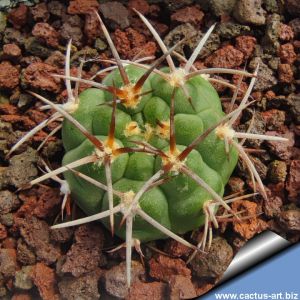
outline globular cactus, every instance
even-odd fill
[[[59,106],[39,95],[31,93],[46,104],[45,108],[54,108],[56,113],[25,136],[12,150],[13,151],[22,143],[36,132],[54,120],[63,119],[62,128],[62,137],[65,150],[62,167],[51,172],[47,167],[48,173],[32,181],[31,186],[51,177],[62,185],[61,191],[64,195],[63,208],[69,195],[89,217],[56,225],[52,228],[71,226],[101,219],[103,224],[114,233],[126,240],[127,280],[130,285],[131,247],[136,245],[138,250],[139,243],[164,238],[169,236],[197,251],[206,249],[207,240],[210,245],[212,224],[218,226],[217,210],[222,205],[227,212],[227,216],[239,217],[231,211],[229,203],[235,199],[223,199],[224,188],[240,156],[246,164],[251,174],[254,184],[258,182],[261,194],[266,197],[261,180],[253,164],[238,140],[248,138],[286,140],[282,138],[237,132],[231,127],[244,108],[251,104],[248,100],[256,79],[257,69],[253,74],[243,71],[223,69],[208,69],[198,70],[192,65],[214,27],[210,28],[188,61],[178,55],[185,63],[184,67],[175,67],[172,57],[176,44],[172,49],[168,50],[149,22],[137,12],[152,33],[163,51],[164,55],[150,66],[137,61],[130,62],[121,60],[100,17],[98,17],[115,59],[109,62],[116,65],[105,70],[110,72],[101,83],[82,79],[79,72],[79,77],[71,77],[69,67],[71,43],[67,47],[65,76],[55,75],[65,79],[68,93],[68,102]],[[209,81],[217,81],[208,77],[212,73],[228,73],[251,77],[249,87],[237,109],[225,116],[218,94]],[[201,240],[196,247],[183,239],[179,235],[200,227],[204,224],[204,232]],[[78,86],[82,81],[93,86],[77,96]],[[169,67],[160,70],[156,68],[163,59],[167,60]],[[236,99],[238,88],[221,80],[221,83],[235,89],[232,105]],[[71,80],[76,82],[75,93],[71,87]],[[59,173],[64,173],[65,180],[58,178]]]

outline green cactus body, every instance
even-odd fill
[[[118,147],[133,145],[132,140],[145,141],[167,153],[169,146],[168,128],[170,109],[170,101],[173,88],[169,83],[156,74],[152,74],[143,85],[142,92],[152,90],[152,93],[143,96],[136,107],[129,108],[119,103],[116,112],[116,127],[115,136]],[[212,199],[211,195],[190,178],[180,173],[163,184],[148,191],[143,195],[139,202],[142,209],[149,215],[164,226],[176,233],[181,234],[194,229],[203,224],[204,218],[202,207],[205,202]],[[193,105],[190,105],[182,89],[178,88],[175,95],[175,128],[177,148],[180,152],[203,132],[211,126],[217,123],[224,115],[217,92],[207,80],[200,76],[196,76],[185,83]],[[208,137],[193,150],[186,159],[185,164],[208,184],[222,197],[224,188],[237,162],[238,154],[231,146],[229,156],[225,152],[224,141],[220,140],[213,131]],[[112,163],[112,180],[114,189],[123,192],[133,191],[137,192],[142,186],[162,165],[161,158],[138,152],[130,154],[120,154]],[[112,107],[102,104],[112,100],[112,95],[94,88],[90,88],[81,93],[79,108],[71,115],[76,119],[91,133],[103,142],[107,137],[112,114]],[[98,213],[108,209],[108,198],[105,192],[70,171],[65,173],[65,177],[69,184],[72,193],[72,197],[85,213],[89,215]],[[63,141],[66,152],[63,161],[64,165],[91,154],[95,151],[94,147],[69,121],[65,120],[62,131]],[[166,237],[138,216],[134,218],[133,237],[143,242]],[[76,168],[81,172],[105,184],[106,179],[103,165],[95,163]],[[103,80],[103,84],[112,86],[123,87],[119,71],[114,71]],[[126,66],[126,72],[131,82],[135,83],[145,71],[135,66]],[[119,237],[125,238],[125,229],[118,226],[123,216],[119,213],[115,217],[115,232]],[[109,222],[107,217],[102,223],[109,229]],[[120,199],[115,196],[114,205],[118,204]],[[165,67],[162,72],[169,72]]]

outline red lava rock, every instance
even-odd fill
[[[155,258],[151,258],[149,262],[149,266],[150,270],[149,275],[154,278],[162,281],[167,282],[170,280],[172,275],[181,275],[186,277],[191,278],[191,270],[187,268],[186,264],[183,260],[179,259],[173,259],[163,255],[157,255],[159,256]]]
[[[240,51],[244,54],[244,59],[248,59],[252,54],[255,48],[256,44],[256,38],[251,36],[238,36],[236,39],[236,49]]]
[[[115,297],[120,298],[126,298],[128,294],[128,291],[126,277],[126,264],[127,263],[123,262],[113,267],[105,272],[104,278],[104,282],[105,288],[108,294]],[[132,261],[131,270],[131,278],[132,284],[140,279],[145,276],[145,270],[142,264],[136,261]]]
[[[5,226],[0,223],[0,240],[6,239],[7,235],[7,231]]]
[[[41,21],[45,22],[49,19],[50,15],[50,14],[47,7],[46,3],[40,3],[30,8],[30,10],[34,20],[38,22],[42,22]]]
[[[55,274],[54,270],[42,263],[37,263],[34,267],[32,277],[34,283],[37,287],[39,291],[41,297],[46,300],[58,300],[59,296],[56,289],[56,283]]]
[[[209,290],[213,288],[214,285],[211,283],[205,282],[207,281],[201,282],[198,281],[195,283],[194,284],[196,291],[197,296],[199,297],[204,294],[208,292]]]
[[[13,115],[18,114],[18,110],[16,106],[6,103],[2,104],[0,104],[0,109],[1,115]]]
[[[188,247],[172,239],[168,239],[165,245],[164,251],[170,255],[175,257],[179,257],[189,255],[191,251],[192,250]]]
[[[143,56],[151,56],[155,54],[157,48],[155,42],[146,42],[146,37],[135,30],[131,28],[128,28],[124,31],[120,31],[122,30],[117,29],[114,34],[114,40],[116,48],[120,55],[125,58],[132,59],[136,55],[142,51]]]
[[[197,296],[196,291],[192,282],[190,278],[180,275],[172,275],[169,281],[169,286],[171,291],[170,296],[171,299],[191,299],[196,297]]]
[[[295,61],[297,57],[296,53],[295,53],[293,44],[289,43],[285,43],[287,44],[280,45],[278,52],[278,54],[280,58],[282,63],[291,64],[293,64]]]
[[[279,81],[285,83],[291,83],[293,80],[294,76],[293,71],[291,67],[291,65],[287,64],[279,64],[278,67],[278,73]]]
[[[46,186],[42,185],[40,186],[20,193],[19,198],[24,202],[24,206],[21,210],[28,213],[28,214],[36,216],[40,218],[44,218],[55,215],[58,207],[61,203],[61,198],[59,189]]]
[[[57,68],[53,66],[43,63],[35,62],[37,63],[33,63],[27,67],[24,71],[23,76],[24,83],[32,87],[32,88],[36,88],[56,93],[59,92],[60,88],[60,79],[55,78],[50,74],[55,73],[57,73]]]
[[[292,153],[291,149],[293,146],[295,141],[294,140],[294,133],[290,131],[287,131],[281,134],[276,133],[278,132],[272,131],[267,131],[265,134],[267,135],[280,136],[287,138],[288,140],[287,142],[269,141],[265,142],[271,152],[276,155],[276,156],[282,160],[287,160],[291,157]]]
[[[140,12],[141,14],[145,15],[149,13],[150,11],[150,6],[146,0],[129,0],[128,4],[127,5],[128,9],[132,9],[131,10],[134,8]]]
[[[36,254],[38,258],[47,264],[51,264],[57,261],[57,260],[61,255],[60,250],[51,243],[50,244],[49,229],[47,223],[32,216],[27,216],[23,219],[15,219],[16,225],[19,227],[21,235],[29,246],[34,249]]]
[[[165,283],[159,282],[152,282],[146,283],[138,281],[137,281],[131,285],[128,296],[127,295],[126,300],[149,300],[147,299],[163,300],[167,298],[166,295],[166,290],[167,286]]]
[[[100,226],[98,226],[94,225],[84,225],[79,227],[75,232],[75,242],[67,253],[66,260],[61,269],[61,271],[65,273],[68,272],[72,273],[73,276],[78,277],[86,273],[94,271],[101,264],[102,256],[103,239],[104,239],[103,233]]]
[[[277,109],[272,109],[261,113],[261,115],[265,121],[268,130],[277,130],[281,128],[285,121],[285,112]]]
[[[171,20],[174,21],[181,23],[186,23],[188,22],[196,25],[201,24],[202,20],[203,20],[204,14],[199,8],[200,7],[196,5],[194,6],[185,7],[183,8],[178,10],[174,13],[171,16]]]
[[[99,4],[97,0],[84,0],[86,1],[78,0],[70,1],[70,2],[67,10],[69,14],[87,14],[92,12],[94,8],[95,9],[98,10],[99,8]]]
[[[212,67],[229,68],[233,68],[241,65],[243,61],[244,57],[243,53],[235,48],[231,45],[227,45],[214,52],[213,54],[206,58],[205,63],[205,65]]]
[[[28,16],[28,8],[26,5],[22,4],[19,5],[19,6],[11,11],[8,16],[8,20],[13,24],[14,28],[18,29],[22,28],[22,26],[26,25]]]
[[[14,44],[5,44],[3,47],[3,55],[6,59],[6,57],[9,59],[15,59],[20,57],[21,55],[21,50],[18,45]]]
[[[17,268],[16,254],[16,250],[14,249],[0,249],[0,274],[7,278],[8,277],[14,276]]]
[[[232,247],[228,244],[226,240],[220,237],[217,237],[212,240],[211,248],[207,254],[202,253],[198,252],[195,257],[190,264],[193,271],[197,277],[202,278],[218,278],[223,275],[227,268],[231,262],[233,257],[233,252]]]
[[[299,200],[300,188],[300,160],[292,160],[290,166],[290,168],[288,178],[286,184],[286,190],[288,191],[289,195],[288,195],[290,200],[295,201]]]
[[[36,37],[41,38],[51,47],[58,47],[59,43],[59,33],[51,26],[47,23],[36,23],[32,31],[32,35]]]
[[[4,61],[0,63],[0,89],[12,89],[19,85],[19,70],[9,62],[8,61]]]
[[[98,271],[82,276],[78,278],[63,278],[58,284],[59,289],[61,296],[65,299],[71,300],[84,299],[99,299],[100,295],[98,289],[98,282],[101,272],[99,269]]]
[[[279,38],[284,41],[289,41],[293,39],[294,37],[294,33],[292,27],[288,25],[281,23],[279,27]]]
[[[267,226],[266,222],[258,218],[257,217],[257,208],[258,208],[256,203],[246,200],[238,200],[232,203],[232,209],[234,212],[238,212],[246,209],[246,213],[242,215],[248,218],[239,222],[235,222],[233,223],[233,227],[234,231],[238,233],[242,237],[248,240],[249,239],[253,237],[254,235],[263,231],[266,230]]]
[[[128,17],[129,17],[129,13],[127,9],[123,4],[118,1],[114,1],[110,2],[102,3],[100,7],[101,7],[101,11],[105,19],[109,20],[109,21],[114,23],[121,27],[121,29],[124,29],[130,25]]]

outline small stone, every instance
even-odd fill
[[[292,26],[290,26],[282,23],[280,24],[279,33],[279,38],[283,41],[289,41],[293,39],[294,37],[294,33],[292,28],[290,27]]]
[[[24,241],[20,238],[17,243],[17,260],[24,265],[31,265],[35,264],[36,260],[35,254],[34,253]]]
[[[32,31],[32,35],[34,36],[42,39],[45,40],[46,44],[50,46],[55,48],[58,47],[59,43],[59,33],[51,26],[47,23],[43,23],[39,22],[41,23],[36,23]]]
[[[87,43],[91,45],[100,34],[99,29],[99,22],[98,17],[94,14],[87,14],[85,17],[84,33],[87,39]]]
[[[300,160],[292,160],[290,165],[288,179],[287,178],[286,189],[289,194],[289,199],[293,201],[297,201],[299,199],[300,191]]]
[[[23,293],[17,292],[18,293],[14,293],[14,294],[11,299],[12,300],[32,300],[32,299],[31,295],[27,293]]]
[[[74,1],[70,1],[68,8],[68,10],[67,8],[69,14],[87,14],[91,13],[94,9],[97,10],[99,9],[99,4],[97,0],[87,0],[83,1],[79,0],[72,0]]]
[[[276,109],[272,109],[261,113],[261,114],[265,121],[267,130],[279,130],[284,124],[286,119],[285,115],[285,111],[280,110]]]
[[[78,300],[76,299],[85,300],[91,300],[95,299],[95,300],[100,298],[98,287],[98,283],[100,272],[93,272],[93,273],[82,276],[78,278],[69,278],[65,277],[58,283],[58,287],[61,295],[64,299],[73,300]]]
[[[266,20],[265,17],[265,13],[266,13],[262,7],[262,1],[260,0],[238,0],[235,6],[233,14],[234,16],[239,22],[244,23],[249,23],[255,25],[264,25]]]
[[[7,24],[7,19],[6,14],[5,14],[2,12],[0,12],[0,32],[4,32],[5,29]]]
[[[0,273],[1,275],[2,273],[5,278],[14,276],[17,268],[16,256],[16,252],[15,249],[0,249]]]
[[[9,213],[5,214],[1,214],[0,217],[0,223],[2,223],[4,225],[9,227],[13,225],[14,221],[13,223],[13,215],[12,213]]]
[[[240,36],[236,38],[236,49],[240,51],[244,54],[244,58],[247,59],[253,54],[255,48],[256,42],[256,38],[251,36]]]
[[[33,270],[33,266],[23,266],[21,270],[16,271],[15,277],[15,281],[14,283],[15,287],[24,290],[29,290],[33,287],[33,283],[31,278],[31,274]]]
[[[265,9],[266,9],[267,12],[274,13],[279,13],[279,6],[277,0],[263,0],[263,4]]]
[[[16,209],[20,206],[20,202],[14,193],[11,193],[11,192],[7,190],[2,190],[4,191],[0,191],[0,214],[5,214],[10,212]]]
[[[233,257],[233,252],[232,247],[228,244],[226,240],[220,237],[215,237],[212,241],[211,247],[208,253],[205,254],[198,252],[195,257],[190,264],[193,271],[197,277],[202,278],[202,277],[207,278],[218,278],[223,275],[226,270],[231,262]]]
[[[262,62],[261,58],[257,57],[256,57],[251,60],[251,61],[249,65],[252,69],[256,69],[257,64],[259,64],[259,68],[256,82],[254,86],[254,90],[257,91],[263,91],[267,90],[271,88],[275,85],[277,84],[277,80],[273,73],[273,72],[267,65]]]
[[[41,63],[37,62],[38,63],[33,63],[26,68],[23,73],[23,77],[22,80],[23,84],[28,85],[32,88],[35,88],[50,91],[55,93],[59,92],[60,88],[60,79],[55,78],[51,75],[54,73],[57,73],[57,68],[53,66],[49,65],[45,63]]]
[[[291,15],[299,16],[300,12],[300,4],[298,0],[286,0],[285,3],[286,8]]]
[[[279,55],[282,62],[282,63],[293,64],[295,61],[297,57],[297,56],[294,50],[294,46],[290,43],[285,44],[281,45],[280,46],[278,51],[278,55]]]
[[[149,269],[150,267],[149,275],[154,278],[161,281],[168,282],[170,279],[172,275],[182,275],[186,277],[191,278],[191,273],[190,269],[188,269],[185,262],[181,259],[175,259],[167,257],[163,255],[158,255],[158,257],[154,258],[152,258],[149,262]]]
[[[101,5],[101,11],[104,17],[104,18],[117,25],[122,29],[124,29],[130,25],[128,17],[129,17],[129,13],[126,7],[121,3],[117,1],[111,1],[113,2],[109,2],[103,3]]]
[[[230,15],[234,7],[237,0],[210,0],[209,3],[210,9],[213,13],[215,16]]]
[[[49,19],[50,15],[48,11],[48,9],[46,3],[40,3],[30,8],[30,10],[34,20],[37,22],[45,22]]]
[[[234,38],[238,36],[246,33],[250,31],[250,27],[248,26],[235,23],[231,22],[223,22],[225,23],[220,23],[217,27],[217,32],[220,36],[221,38],[228,39]]]
[[[65,8],[64,4],[59,1],[55,1],[55,0],[53,1],[49,1],[51,2],[47,3],[47,6],[49,13],[53,15],[53,16],[60,17],[60,18],[64,15],[66,11],[66,6]]]
[[[38,38],[34,37],[29,37],[25,42],[25,47],[26,51],[35,56],[42,58],[46,58],[50,56],[52,52],[48,47],[41,45],[41,44]]]
[[[300,210],[287,210],[280,213],[279,220],[280,225],[284,227],[284,229],[291,231],[300,231]]]
[[[18,7],[18,8],[11,10],[11,11],[8,16],[8,18],[9,22],[13,24],[14,28],[19,29],[23,27],[27,22],[28,12],[28,8],[26,5],[22,4],[21,3]]]
[[[4,44],[7,44],[14,43],[20,46],[20,45],[24,45],[25,39],[24,35],[18,30],[13,28],[7,27],[4,32],[3,41]]]
[[[296,37],[300,35],[300,18],[296,18],[292,20],[289,23],[289,25],[292,29],[295,36]]]
[[[232,68],[240,66],[242,64],[244,57],[243,53],[235,48],[231,45],[227,45],[216,51],[213,54],[206,58],[205,63],[206,65],[211,67],[226,68]]]
[[[6,176],[9,183],[10,184],[18,188],[22,187],[26,184],[32,180],[38,175],[38,171],[35,165],[38,159],[37,152],[31,148],[28,148],[28,150],[20,154],[13,156],[10,160],[10,164],[5,173],[5,177]],[[26,170],[26,172],[23,171]]]
[[[64,228],[52,230],[50,232],[50,236],[51,240],[52,240],[59,243],[64,243],[70,241],[72,237],[74,232],[73,228],[69,227],[70,228]]]
[[[273,193],[267,188],[266,187],[267,196],[269,196],[265,199],[263,199],[263,210],[266,216],[270,218],[274,218],[274,217],[279,215],[280,214],[282,205],[283,205],[282,200],[279,196],[273,195]]]
[[[103,50],[107,49],[107,45],[102,39],[98,38],[96,38],[94,45],[95,48],[99,51],[105,51]]]
[[[65,58],[64,54],[63,54],[59,51],[54,51],[45,61],[45,63],[60,68],[64,67],[65,62]]]
[[[44,299],[59,300],[59,296],[56,289],[56,283],[55,274],[54,270],[47,266],[42,263],[38,263],[33,267],[32,278],[34,283],[37,287],[39,291],[41,297]]]
[[[132,284],[130,288],[129,293],[126,298],[126,300],[149,300],[147,299],[163,300],[167,298],[166,295],[166,290],[167,286],[165,283],[159,282],[149,282],[145,283],[140,281],[137,281]]]
[[[278,67],[278,77],[280,82],[285,83],[292,83],[293,79],[294,79],[294,75],[293,71],[291,67],[291,65],[287,64],[279,64]]]
[[[274,54],[276,53],[279,46],[280,46],[279,42],[280,24],[281,16],[278,14],[272,14],[267,17],[267,21],[265,33],[261,43],[263,47],[265,52],[267,51],[268,52]]]
[[[170,299],[191,299],[197,297],[197,294],[193,284],[190,278],[180,275],[172,275],[169,281],[169,287],[171,292],[170,295]]]
[[[233,194],[239,192],[241,192],[245,190],[245,182],[239,177],[231,177],[228,182],[228,186],[231,193]]]
[[[69,16],[66,20],[62,25],[60,31],[60,35],[62,39],[66,42],[72,39],[72,44],[76,46],[77,47],[82,47],[83,33],[82,31],[83,23],[79,16],[75,15],[73,16]]]
[[[127,263],[123,262],[113,267],[105,272],[104,278],[104,282],[105,288],[108,294],[115,297],[121,298],[125,298],[128,294],[127,284],[126,277],[126,264]],[[136,261],[132,261],[131,270],[131,280],[132,284],[139,279],[145,275],[145,270],[141,263]]]
[[[270,181],[274,183],[283,182],[285,181],[287,173],[287,166],[285,162],[284,161],[280,161],[276,160],[272,162],[271,162],[268,167],[268,177]]]
[[[19,83],[19,70],[9,62],[8,61],[4,61],[0,63],[0,89],[6,89],[10,90],[15,88]]]
[[[292,154],[291,151],[291,146],[292,148],[295,142],[293,132],[287,131],[281,134],[276,133],[278,132],[272,131],[268,131],[267,130],[266,135],[271,135],[284,137],[288,139],[289,140],[285,142],[271,141],[267,141],[265,142],[272,154],[276,155],[276,156],[282,160],[289,160]]]
[[[176,12],[171,15],[171,20],[174,21],[181,23],[190,23],[196,25],[197,25],[201,24],[204,14],[199,8],[199,6],[188,6],[190,7],[185,7],[176,11]]]

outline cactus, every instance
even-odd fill
[[[135,61],[124,61],[120,59],[107,30],[99,15],[97,16],[115,58],[109,61],[113,66],[101,71],[108,73],[101,83],[81,78],[81,70],[78,77],[70,77],[70,60],[71,42],[67,46],[65,75],[54,75],[65,79],[69,99],[63,104],[56,104],[35,93],[30,93],[46,104],[43,109],[53,108],[56,112],[26,135],[11,149],[10,153],[39,130],[55,120],[62,120],[62,136],[65,152],[62,165],[59,169],[52,171],[45,165],[47,173],[29,183],[34,185],[50,177],[60,183],[63,196],[62,212],[70,196],[88,216],[81,219],[54,225],[53,228],[72,226],[100,219],[111,232],[126,240],[127,280],[130,286],[131,249],[133,245],[140,252],[139,243],[163,238],[171,237],[195,250],[194,254],[209,248],[212,236],[212,225],[217,228],[220,217],[216,213],[221,205],[229,216],[239,219],[238,213],[232,213],[229,203],[237,199],[249,197],[248,195],[223,199],[224,188],[240,156],[249,169],[255,187],[257,181],[262,197],[267,197],[261,180],[253,164],[238,139],[253,138],[286,141],[283,138],[236,132],[232,126],[244,108],[251,104],[248,100],[256,79],[258,67],[253,74],[243,71],[218,68],[197,70],[193,64],[205,42],[215,27],[210,28],[188,60],[175,53],[176,44],[172,49],[168,50],[150,23],[141,14],[137,12],[160,46],[164,54],[150,66],[142,63],[146,58]],[[210,73],[238,74],[252,78],[249,87],[237,109],[225,116],[218,94],[210,83],[217,80],[209,78]],[[203,237],[196,246],[183,239],[180,235],[204,225]],[[78,87],[80,83],[89,83],[92,87],[78,95]],[[174,54],[185,63],[184,67],[176,68],[172,58]],[[219,81],[235,90],[231,105],[233,108],[239,88],[225,82]],[[164,59],[168,62],[168,67],[156,69]],[[73,93],[71,81],[77,82]],[[64,172],[65,181],[57,176]]]

